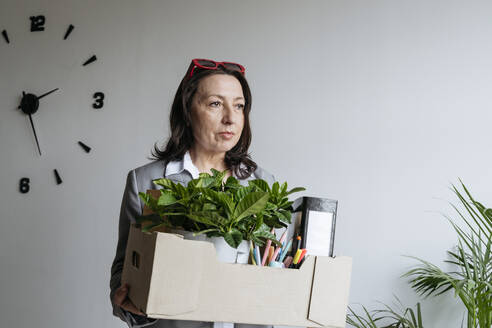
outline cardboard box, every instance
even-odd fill
[[[130,285],[129,297],[134,304],[151,318],[221,322],[230,322],[251,324],[317,327],[345,327],[346,313],[348,303],[352,260],[348,257],[307,256],[300,269],[286,269],[243,264],[224,263],[217,261],[214,245],[206,241],[187,240],[176,234],[160,232],[144,233],[133,225],[130,229],[122,278],[122,282]]]

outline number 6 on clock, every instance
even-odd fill
[[[29,183],[30,183],[30,179],[25,177],[23,178],[21,178],[19,184],[19,189],[21,193],[25,193],[29,192],[30,188]]]

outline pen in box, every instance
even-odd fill
[[[273,246],[270,246],[268,251],[268,255],[267,264],[266,263],[267,267],[272,260],[273,260],[274,248]]]
[[[296,237],[296,243],[297,241],[296,248],[298,250],[300,249],[302,237],[299,235]]]
[[[277,259],[277,256],[281,248],[279,247],[277,247],[273,255],[272,259],[275,260]],[[282,235],[279,241],[281,243],[283,243],[286,237],[287,230],[285,230]]]
[[[280,262],[284,262],[283,261],[287,254],[289,250],[289,249],[292,245],[292,239],[293,241],[292,237],[287,244],[287,246],[286,247],[282,249],[279,260]]]
[[[292,262],[292,258],[293,260],[292,256],[287,256],[285,260],[283,261],[285,268],[289,268]]]
[[[284,251],[285,245],[286,247],[286,242],[284,242],[280,248],[280,250],[276,258],[275,257],[275,261],[280,261],[281,256]]]
[[[295,268],[298,262],[300,256],[302,252],[302,250],[300,249],[298,249],[297,252],[296,252],[291,265],[290,267]]]
[[[269,238],[267,241],[263,255],[263,257],[261,261],[261,265],[264,266],[267,259],[267,257],[269,254],[269,249],[272,242]],[[273,235],[275,231],[274,228],[272,228],[271,232]]]
[[[295,254],[294,258],[293,259],[293,263],[296,264],[297,264],[301,255],[302,251],[302,249],[298,249]]]
[[[253,243],[254,242],[250,241],[250,248],[249,252],[251,257],[251,260],[253,265],[256,265],[256,262],[254,254]]]
[[[262,266],[261,259],[260,260],[261,255],[260,254],[260,250],[258,245],[256,245],[255,248],[256,257],[257,265]]]
[[[307,249],[302,249],[302,251],[298,260],[296,264],[296,268],[299,268],[301,264],[301,262],[303,259],[307,251]]]
[[[254,241],[253,244],[253,254],[254,260],[256,264],[257,265],[261,265],[261,263],[258,263],[257,258],[256,247]]]

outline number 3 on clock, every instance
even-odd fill
[[[92,105],[93,108],[98,109],[102,108],[104,104],[104,98],[105,96],[103,92],[98,92],[94,93],[93,97],[95,101]]]

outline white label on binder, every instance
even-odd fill
[[[307,254],[318,256],[328,256],[330,248],[331,239],[332,231],[333,213],[329,212],[324,212],[309,210],[308,213],[308,227],[307,231],[306,244]]]

